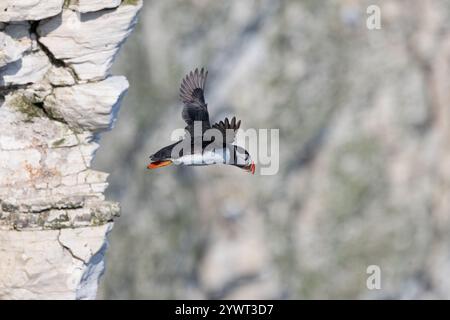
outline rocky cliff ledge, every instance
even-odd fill
[[[4,0],[0,5],[0,299],[23,299],[27,298],[52,299],[93,299],[96,295],[98,281],[104,269],[104,255],[107,245],[106,237],[120,211],[117,203],[106,201],[104,196],[107,174],[90,169],[91,162],[98,147],[98,136],[100,132],[111,129],[122,99],[128,88],[126,77],[109,75],[109,70],[120,47],[135,26],[142,0],[97,0],[93,1],[75,0],[26,0],[22,1]]]

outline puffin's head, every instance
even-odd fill
[[[238,167],[254,174],[256,168],[255,164],[252,160],[250,154],[243,148],[238,146],[234,146],[234,158],[232,155],[230,164]]]

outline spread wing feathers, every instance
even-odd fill
[[[227,118],[223,121],[216,123],[211,127],[217,129],[222,133],[224,143],[232,143],[235,139],[237,130],[240,128],[241,120],[237,121],[236,122],[236,117],[233,117],[231,121]]]
[[[192,71],[183,79],[180,88],[180,97],[183,103],[187,105],[190,104],[195,104],[204,106],[206,108],[204,97],[205,84],[207,78],[208,72],[203,68],[199,71],[197,67],[194,72]]]
[[[190,134],[193,139],[195,133],[194,126],[195,126],[194,122],[201,122],[201,135],[206,130],[210,128],[209,115],[204,98],[204,89],[208,72],[202,68],[200,72],[196,67],[195,71],[191,71],[182,81],[180,89],[180,96],[184,106],[182,113],[182,118],[187,124],[186,129]]]

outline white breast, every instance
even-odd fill
[[[214,164],[219,164],[228,163],[230,158],[230,153],[228,149],[215,149],[213,150],[204,152],[203,154],[199,154],[185,155],[179,158],[172,160],[174,164],[180,164],[192,166],[198,166]]]

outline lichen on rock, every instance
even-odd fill
[[[45,115],[44,111],[40,108],[38,107],[26,97],[21,95],[14,95],[9,103],[10,106],[22,114],[24,115],[25,121],[31,121],[36,117],[42,117]]]

